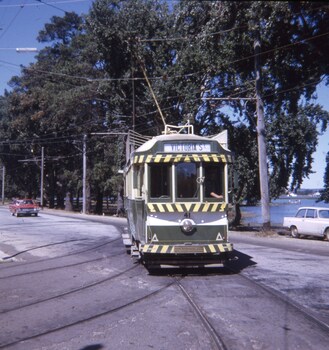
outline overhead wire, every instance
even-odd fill
[[[71,4],[83,2],[91,2],[94,0],[56,0],[48,3],[47,3],[43,1],[38,4],[36,3],[25,3],[24,6],[27,7],[36,7],[42,5],[40,4],[47,5],[57,5],[55,4],[62,5]],[[23,5],[21,4],[0,4],[0,8],[13,8],[20,7]],[[39,2],[39,0],[34,0],[37,1]]]
[[[110,78],[98,79],[91,79],[87,77],[83,77],[75,75],[69,75],[64,73],[44,71],[35,69],[36,72],[41,72],[47,74],[52,74],[61,77],[65,77],[77,79],[81,79],[88,82],[107,81],[124,80],[128,81],[131,80],[146,80],[143,78],[126,78],[122,79],[120,78],[114,79]],[[286,49],[294,45],[298,45],[307,41],[316,39],[316,38],[324,36],[329,34],[328,32],[314,36],[292,43],[268,50],[261,53],[261,55],[266,54],[282,49]],[[252,55],[227,63],[228,64],[239,62],[255,57],[255,55]],[[183,77],[190,76],[195,74],[199,74],[199,72],[196,72],[188,74],[174,76],[171,78],[178,78]],[[211,33],[207,36],[219,34],[223,32],[227,32],[228,31],[223,31],[219,32]],[[150,77],[150,79],[163,79],[163,77]],[[141,42],[151,41],[153,39],[142,39]],[[303,87],[298,87],[289,89],[290,92],[295,89],[299,89]],[[0,60],[0,61],[5,63],[10,65],[10,63]],[[311,85],[316,83],[310,83],[303,86]],[[230,30],[235,30],[238,28],[231,28]],[[143,115],[145,116],[149,114],[154,113],[152,112]],[[173,38],[173,40],[177,40],[180,38]],[[263,97],[272,96],[268,94]],[[286,90],[281,92],[283,93],[289,90]],[[160,40],[166,40],[165,38]],[[250,88],[244,91],[250,90]],[[170,78],[172,77],[168,77],[166,78]],[[166,38],[169,40],[171,39]],[[30,68],[25,68],[28,69]]]
[[[64,10],[52,4],[53,3],[48,3],[42,0],[34,0],[40,3],[53,8],[60,11],[64,12],[66,15],[67,11]]]
[[[11,20],[6,28],[1,32],[0,36],[0,40],[1,40],[11,27],[14,23],[17,18],[25,6],[25,4],[22,4],[14,16]]]
[[[46,71],[41,69],[39,69],[34,66],[30,67],[24,67],[24,69],[33,71],[33,72],[46,74],[47,75],[52,75],[64,78],[64,77],[81,80],[88,82],[88,83],[106,81],[139,81],[145,81],[145,77],[135,77],[131,78],[127,77],[121,78],[93,78],[84,76],[68,74],[59,72]],[[263,55],[279,50],[287,49],[287,48],[307,42],[329,34],[329,32],[325,32],[327,33],[322,33],[315,36],[310,37],[288,44],[261,52],[259,55]],[[185,78],[192,77],[203,72],[192,72],[190,73],[182,74],[170,76],[166,76],[166,79],[175,79],[184,77]],[[226,63],[227,66],[247,60],[255,57],[257,55],[253,54],[236,60],[231,61]],[[149,80],[163,80],[163,76],[158,76],[156,77],[148,77]],[[21,66],[12,64],[6,61],[0,60],[0,62],[21,68]]]

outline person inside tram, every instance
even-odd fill
[[[205,177],[204,181],[205,193],[205,197],[208,198],[215,198],[219,200],[224,200],[224,196],[222,194],[222,189],[223,191],[222,184],[222,170],[220,166],[214,165],[206,165],[205,167],[204,165]]]
[[[222,200],[224,199],[223,195],[215,193],[216,192],[211,192],[210,195],[211,197],[216,198]]]

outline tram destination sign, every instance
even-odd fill
[[[163,144],[164,149],[163,150],[164,152],[169,153],[198,153],[211,152],[211,143],[203,142],[179,142],[175,141],[177,142],[167,142]]]

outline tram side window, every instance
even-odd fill
[[[221,164],[205,164],[204,162],[203,166],[204,170],[204,180],[205,198],[209,199],[213,197],[209,193],[213,192],[219,195],[224,195],[224,166]]]
[[[198,197],[198,193],[197,188],[198,190],[197,177],[197,167],[196,163],[178,163],[176,166],[176,172],[177,194],[177,199],[184,198],[194,198]]]
[[[142,166],[136,165],[134,166],[133,181],[133,188],[136,189],[137,189],[136,195],[138,196],[142,196],[143,181],[144,171],[144,167]]]
[[[171,165],[162,163],[160,164],[154,164],[154,163],[150,165],[150,196],[151,198],[170,197],[170,166]]]

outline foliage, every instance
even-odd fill
[[[328,152],[326,157],[326,161],[327,165],[325,170],[324,179],[324,188],[320,193],[320,201],[324,201],[325,203],[329,203],[329,152]]]
[[[261,33],[263,89],[271,196],[276,198],[285,188],[296,189],[312,171],[313,155],[317,146],[318,135],[327,128],[329,114],[312,101],[319,81],[329,82],[327,53],[329,25],[326,2],[273,2],[181,1],[168,7],[167,1],[147,0],[95,0],[87,17],[66,13],[64,17],[55,17],[40,31],[38,39],[46,45],[34,63],[22,70],[22,74],[11,81],[12,90],[0,99],[0,156],[7,169],[10,196],[21,195],[38,196],[40,185],[40,157],[42,146],[45,151],[45,193],[52,206],[56,197],[62,207],[67,191],[79,198],[82,188],[82,135],[88,135],[87,142],[88,169],[87,180],[92,197],[100,201],[103,196],[115,197],[121,181],[118,171],[124,163],[124,133],[131,129],[151,135],[158,134],[163,130],[163,122],[145,78],[147,76],[167,123],[179,124],[191,120],[197,133],[211,135],[227,129],[229,133],[230,147],[236,154],[235,167],[239,176],[239,187],[236,192],[237,200],[257,201],[260,197],[255,102],[254,44],[257,30]],[[329,180],[326,172],[325,189]],[[100,214],[102,208],[98,204],[97,209]],[[98,134],[109,132],[107,136]]]
[[[183,33],[194,33],[185,48],[188,56],[190,50],[188,45],[193,46],[193,55],[188,57],[197,57],[197,51],[207,65],[205,70],[202,64],[198,65],[204,78],[203,83],[195,86],[194,91],[201,87],[197,103],[199,107],[195,123],[199,125],[199,129],[205,132],[220,130],[224,127],[230,130],[230,147],[235,150],[241,142],[246,146],[253,148],[252,138],[240,138],[239,133],[231,132],[243,124],[256,135],[255,102],[251,100],[244,103],[240,100],[254,98],[254,51],[255,33],[257,29],[261,32],[263,79],[263,95],[267,128],[268,155],[271,191],[272,198],[278,196],[285,187],[299,188],[303,179],[312,172],[312,155],[316,149],[318,133],[327,127],[328,113],[320,107],[312,104],[311,99],[318,83],[324,79],[328,79],[328,63],[325,59],[325,48],[328,49],[328,11],[324,2],[310,3],[267,2],[265,7],[262,2],[180,2],[177,18]],[[241,188],[258,177],[258,166],[252,166],[250,174],[247,162],[242,162],[237,153]],[[259,199],[259,190],[248,193],[247,198],[251,201],[253,192]],[[228,104],[234,112],[234,117],[226,112]],[[247,171],[249,181],[245,182],[245,171]],[[248,158],[254,160],[253,165],[258,164],[249,154]],[[209,101],[210,96],[220,98]],[[240,187],[239,193],[245,193]],[[320,62],[318,66],[312,63]],[[242,98],[237,101],[233,98]]]

